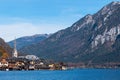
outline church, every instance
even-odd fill
[[[12,56],[16,58],[18,57],[18,54],[16,46],[16,38],[14,41],[14,51]]]

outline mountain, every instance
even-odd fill
[[[0,45],[0,59],[3,58],[8,58],[9,56],[9,54],[5,51],[7,50],[3,49]]]
[[[55,33],[48,38],[43,41],[36,44],[30,45],[19,50],[24,53],[34,54],[40,57],[47,59],[52,59],[56,61],[72,62],[79,63],[87,63],[87,64],[91,63],[95,64],[112,63],[119,63],[120,61],[120,2],[113,2],[103,7],[101,10],[94,14],[93,15],[89,14],[79,20],[70,27],[67,28],[63,30],[61,30]]]
[[[31,36],[27,36],[16,39],[16,41],[17,45],[16,43],[17,47],[18,50],[22,48],[23,47],[28,46],[32,44],[34,44],[38,42],[42,41],[50,36],[52,34],[48,35],[50,34],[38,34]],[[7,43],[10,45],[13,49],[14,47],[14,40]]]
[[[0,40],[0,57],[7,58],[9,56],[11,56],[13,50],[1,37]]]

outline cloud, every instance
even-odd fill
[[[0,37],[1,37],[7,41],[13,40],[16,37],[17,38],[21,37],[26,36],[37,34],[52,33],[53,33],[59,30],[64,29],[67,27],[69,27],[76,21],[80,19],[83,15],[78,12],[80,10],[73,8],[65,8],[65,9],[61,11],[61,13],[57,16],[49,17],[51,16],[47,17],[43,16],[44,17],[23,17],[17,16],[19,17],[11,16],[1,16],[0,14]]]
[[[8,24],[0,25],[0,38],[1,36],[4,40],[5,39],[6,42],[12,40],[16,37],[17,39],[19,37],[32,35],[36,34],[51,33],[55,32],[61,29],[64,29],[64,27],[59,26],[56,24],[39,24],[35,25],[37,24],[27,23],[15,23],[13,24]]]

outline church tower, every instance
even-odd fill
[[[18,55],[18,54],[16,46],[16,38],[14,41],[14,48],[13,57],[16,57],[17,59]]]

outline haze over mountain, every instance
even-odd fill
[[[29,45],[37,43],[42,41],[50,36],[52,34],[38,34],[31,36],[27,36],[16,39],[17,44],[16,45],[18,50],[22,48],[22,47],[29,46]],[[14,40],[7,43],[10,45],[13,49],[14,47]]]
[[[51,36],[43,41],[36,44],[30,45],[19,50],[23,53],[25,53],[34,54],[40,57],[47,59],[52,59],[56,61],[76,62],[93,63],[119,63],[120,61],[120,2],[113,2],[103,7],[101,10],[94,14],[93,15],[89,14],[82,18],[71,26],[63,30],[61,30],[55,33]]]

